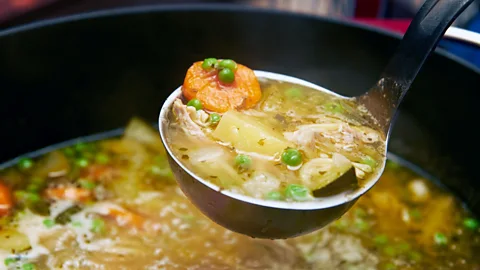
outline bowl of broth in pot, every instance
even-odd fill
[[[255,239],[230,231],[211,221],[189,202],[177,185],[167,161],[167,155],[155,129],[139,119],[133,119],[122,133],[99,140],[82,139],[52,147],[47,151],[18,158],[1,166],[0,174],[0,269],[300,269],[478,269],[480,265],[480,233],[478,220],[451,194],[398,163],[389,161],[379,182],[356,203],[343,217],[322,230],[299,237],[286,240]]]
[[[220,60],[209,58],[192,65],[187,72],[181,93],[171,106],[166,134],[166,139],[176,158],[196,175],[225,190],[259,199],[293,202],[312,201],[326,196],[342,194],[348,195],[382,172],[385,155],[385,135],[376,128],[375,121],[367,111],[352,100],[336,97],[313,88],[291,82],[256,77],[263,72],[252,70],[232,60]]]

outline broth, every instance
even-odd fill
[[[34,160],[23,159],[16,165],[0,172],[0,247],[1,269],[300,269],[480,269],[480,232],[477,221],[453,196],[397,164],[390,162],[379,182],[359,200],[353,208],[340,219],[326,228],[302,237],[285,240],[269,240],[255,239],[229,231],[207,219],[187,200],[175,183],[166,159],[166,154],[155,130],[135,118],[128,126],[123,136],[90,143],[81,143],[49,153]]]
[[[224,189],[262,199],[296,201],[304,201],[340,193],[348,194],[378,175],[385,159],[385,136],[375,128],[375,121],[366,110],[351,100],[341,99],[320,91],[295,84],[262,78],[259,83],[251,70],[251,77],[241,74],[248,72],[249,68],[239,65],[235,81],[225,84],[220,77],[222,71],[201,69],[201,62],[197,62],[188,70],[181,96],[173,103],[166,132],[166,139],[175,156],[194,173]],[[341,188],[333,187],[333,182],[345,175]],[[248,92],[242,87],[249,82]],[[243,96],[245,102],[238,101]]]

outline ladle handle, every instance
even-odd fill
[[[377,120],[379,125],[387,134],[390,128],[390,124],[394,117],[398,106],[414,80],[426,59],[435,48],[443,35],[459,14],[465,10],[474,0],[426,0],[415,16],[408,28],[396,51],[383,72],[381,78],[376,85],[365,94],[359,97],[359,102],[365,105]]]

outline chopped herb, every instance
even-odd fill
[[[265,142],[265,138],[263,138],[259,140],[258,143],[260,146],[264,146]]]
[[[55,225],[55,221],[54,221],[50,219],[45,219],[44,221],[43,219],[43,223],[46,228],[51,228]]]

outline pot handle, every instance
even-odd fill
[[[478,33],[463,29],[456,27],[449,27],[445,33],[443,37],[445,39],[462,43],[464,43],[475,46],[479,48],[480,48],[480,33]]]

